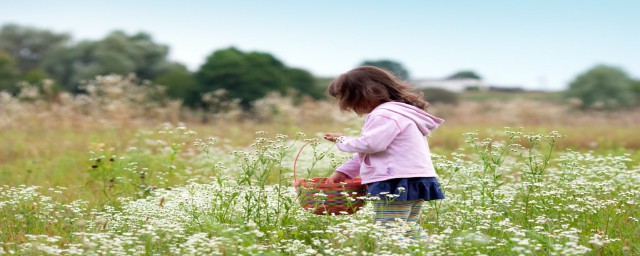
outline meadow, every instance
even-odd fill
[[[125,77],[109,76],[96,79],[87,95],[53,94],[46,86],[25,86],[20,96],[0,95],[0,254],[17,255],[385,255],[634,255],[640,254],[640,223],[638,219],[640,196],[640,110],[600,111],[578,111],[559,103],[557,95],[533,94],[465,94],[458,105],[433,105],[430,112],[445,119],[446,123],[429,138],[438,174],[447,199],[428,203],[424,209],[423,227],[431,234],[429,244],[402,237],[405,227],[400,221],[392,229],[376,225],[369,204],[353,215],[324,216],[311,214],[300,207],[291,184],[294,159],[303,143],[310,143],[296,164],[302,177],[325,177],[348,156],[320,138],[322,133],[331,131],[357,135],[364,118],[339,111],[332,102],[306,100],[296,105],[289,98],[272,95],[257,103],[258,111],[249,117],[230,105],[223,111],[192,111],[180,107],[180,102],[169,100],[158,101],[142,86]]]

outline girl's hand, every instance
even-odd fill
[[[332,142],[336,142],[336,140],[340,137],[344,136],[343,134],[335,133],[326,133],[325,132],[324,139]]]
[[[334,171],[327,179],[326,183],[329,184],[331,184],[343,182],[349,177],[347,175],[343,173],[338,171]]]

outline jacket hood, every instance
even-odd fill
[[[445,121],[428,113],[423,110],[411,105],[405,103],[397,102],[387,102],[378,106],[373,110],[384,109],[396,113],[408,118],[414,122],[422,133],[425,136],[429,134]]]

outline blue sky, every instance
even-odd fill
[[[186,64],[192,70],[196,70],[213,51],[231,46],[247,51],[270,52],[289,66],[304,68],[318,76],[335,76],[352,68],[365,60],[390,59],[402,63],[410,72],[412,78],[441,78],[460,70],[474,70],[490,84],[506,86],[521,86],[529,89],[562,90],[579,74],[597,64],[606,64],[621,67],[633,77],[640,78],[640,1],[550,0],[421,1],[339,0],[315,1],[173,1],[163,0],[61,1],[24,0],[20,1],[1,1],[0,6],[0,24],[14,23],[70,33],[75,40],[100,39],[116,28],[131,33],[142,31],[152,34],[154,41],[171,46],[170,59]]]

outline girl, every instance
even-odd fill
[[[422,99],[422,95],[417,95],[410,92],[412,88],[402,82],[389,72],[379,68],[370,66],[361,66],[341,75],[331,82],[328,88],[328,93],[337,99],[342,110],[353,111],[359,115],[368,114],[359,137],[352,138],[336,133],[326,133],[324,139],[334,142],[341,151],[354,153],[354,157],[337,168],[328,178],[328,183],[335,183],[360,176],[363,184],[368,184],[368,195],[382,199],[374,202],[375,217],[377,222],[385,223],[399,219],[406,221],[412,229],[406,234],[411,238],[428,239],[418,224],[423,202],[431,200],[444,199],[430,156],[429,146],[426,137],[444,121],[425,112],[429,104]]]

